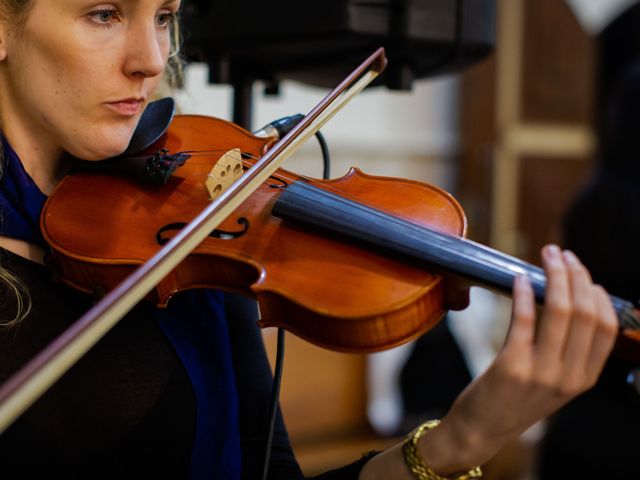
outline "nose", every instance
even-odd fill
[[[130,76],[147,78],[158,76],[164,71],[169,51],[169,42],[168,37],[165,32],[160,31],[156,28],[155,23],[149,22],[144,23],[140,22],[137,24],[131,24],[129,30],[127,37],[128,38],[124,66],[125,73]]]

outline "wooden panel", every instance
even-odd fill
[[[561,225],[562,219],[578,191],[587,179],[591,169],[591,164],[588,159],[580,158],[523,156],[520,160],[520,165],[518,211],[518,228],[522,244],[518,247],[524,260],[540,265],[540,257],[539,252],[543,245],[550,242],[561,243]]]
[[[562,122],[591,123],[593,111],[595,44],[583,31],[565,2],[556,0],[526,0],[524,4],[524,40],[521,58],[522,65],[521,112],[522,120],[526,122]]]
[[[285,339],[285,359],[280,404],[295,454],[305,475],[315,475],[357,460],[365,451],[382,449],[390,445],[393,439],[382,439],[371,430],[366,417],[366,357],[362,355],[332,352],[315,346],[287,333]],[[272,365],[274,365],[276,349],[276,330],[272,328],[264,330],[265,345]]]
[[[489,242],[491,221],[491,194],[493,187],[493,156],[496,131],[495,120],[495,56],[491,55],[488,59],[468,70],[462,75],[460,127],[461,131],[461,143],[459,157],[459,171],[454,193],[464,210],[468,220],[468,237],[485,244]]]
[[[318,441],[324,437],[342,437],[361,433],[368,428],[366,417],[366,391],[365,376],[366,360],[364,355],[340,353],[324,350],[287,333],[285,343],[285,359],[281,397],[281,405],[288,430],[293,442],[299,444]],[[264,333],[268,353],[272,364],[275,357],[276,335],[275,329],[267,329]]]

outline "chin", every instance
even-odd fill
[[[105,160],[111,158],[116,157],[126,150],[127,145],[123,145],[125,146],[120,146],[97,148],[94,147],[83,151],[78,153],[70,152],[74,157],[82,160],[93,161],[98,161]]]
[[[101,146],[94,145],[88,148],[68,150],[69,154],[77,159],[89,161],[99,161],[111,158],[116,157],[126,150],[127,145]]]
[[[128,131],[113,132],[108,136],[97,136],[93,142],[83,142],[85,145],[79,145],[77,151],[68,151],[75,157],[84,160],[97,161],[115,157],[124,152],[129,145],[133,131]]]

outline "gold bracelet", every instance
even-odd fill
[[[407,436],[402,447],[406,465],[415,476],[416,480],[468,480],[482,477],[482,472],[479,466],[467,472],[462,473],[452,477],[443,477],[434,472],[425,462],[418,450],[418,442],[425,432],[439,425],[440,420],[429,420],[421,425]]]

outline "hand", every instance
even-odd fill
[[[543,264],[547,277],[546,304],[537,320],[533,291],[526,277],[516,278],[513,293],[514,302],[511,326],[503,348],[487,371],[468,386],[458,398],[440,425],[423,437],[420,449],[424,457],[435,471],[444,475],[464,470],[487,461],[504,445],[515,438],[536,422],[546,417],[576,396],[594,385],[613,347],[618,328],[617,319],[608,295],[602,287],[593,284],[590,275],[574,254],[567,251],[563,252],[556,246],[547,246],[542,251]]]

